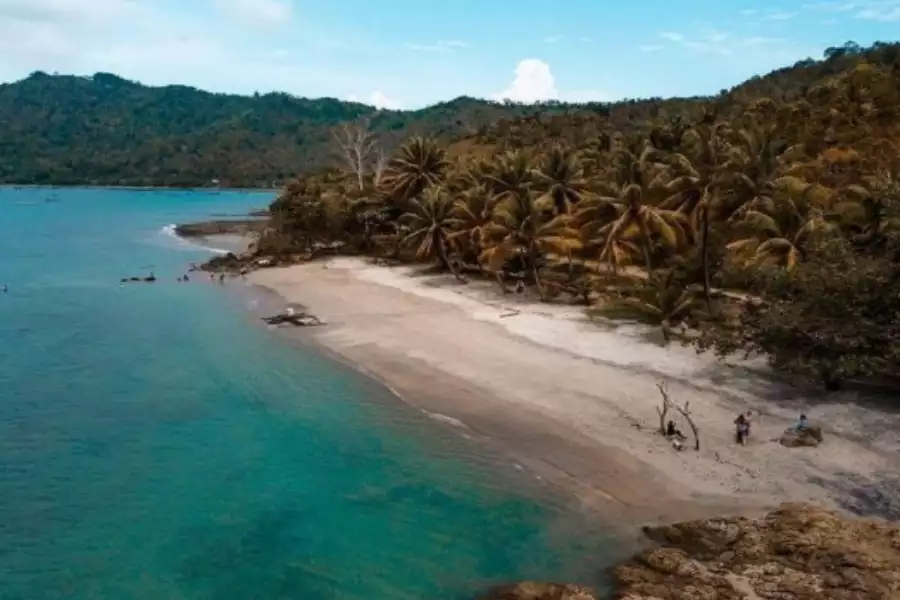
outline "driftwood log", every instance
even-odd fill
[[[267,317],[260,318],[269,325],[291,325],[300,327],[307,326],[320,326],[326,324],[316,316],[303,312],[294,314],[283,313]]]
[[[670,399],[668,392],[666,383],[658,383],[657,386],[662,396],[662,407],[657,407],[657,411],[660,419],[660,431],[662,435],[666,436],[666,416],[670,407],[674,408],[682,415],[689,425],[692,431],[695,441],[695,451],[700,451],[699,431],[692,417],[690,410],[690,403],[687,402],[683,405],[679,405]]]

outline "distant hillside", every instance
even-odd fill
[[[850,42],[827,50],[824,61],[805,60],[708,97],[629,100],[612,103],[519,105],[463,97],[415,111],[391,111],[331,98],[309,99],[278,93],[250,96],[215,94],[184,86],[149,87],[102,72],[89,77],[35,73],[20,82],[0,85],[0,183],[77,185],[198,186],[262,187],[279,186],[295,175],[337,165],[331,131],[340,123],[366,116],[386,149],[413,135],[433,137],[450,146],[449,156],[485,157],[505,148],[516,147],[539,152],[560,140],[577,147],[589,146],[606,131],[641,132],[658,137],[657,144],[667,145],[664,137],[711,112],[724,119],[745,108],[748,99],[765,97],[790,102],[806,96],[809,90],[826,79],[851,67],[862,54],[874,64],[895,65],[900,51],[895,44],[879,43],[865,50]]]
[[[716,95],[688,98],[653,98],[621,101],[607,104],[604,111],[577,111],[564,114],[552,114],[533,110],[523,117],[504,118],[474,133],[463,136],[449,146],[449,156],[457,157],[487,158],[506,149],[522,149],[537,156],[559,143],[581,149],[592,149],[603,136],[614,132],[643,134],[652,138],[655,146],[662,148],[674,145],[679,131],[701,120],[732,120],[743,114],[751,104],[767,99],[777,103],[810,102],[814,104],[827,104],[836,100],[831,97],[836,76],[850,71],[861,61],[898,70],[900,63],[900,44],[879,42],[865,49],[852,41],[826,50],[821,60],[806,59],[764,75],[754,77]],[[819,129],[820,146],[854,145],[859,138],[889,137],[900,128],[900,106],[896,114],[883,110],[881,126],[874,131],[859,127],[849,119],[839,125],[825,117],[814,123],[797,118],[780,125],[781,130],[799,135],[798,129]],[[860,72],[856,85],[862,87],[864,75]]]
[[[413,133],[449,140],[471,133],[502,118],[516,118],[535,111],[535,107],[503,104],[463,97],[417,111],[390,111],[331,98],[309,99],[278,93],[251,96],[215,94],[183,86],[149,87],[104,72],[88,77],[37,73],[16,83],[0,85],[0,182],[31,184],[79,184],[205,186],[218,179],[223,186],[258,187],[277,185],[298,173],[334,165],[332,129],[336,124],[361,117],[371,117],[373,127],[388,145]],[[552,112],[572,109],[561,105],[540,108]]]

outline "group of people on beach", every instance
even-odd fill
[[[752,411],[749,410],[744,413],[739,414],[734,423],[736,427],[736,444],[746,445],[751,432],[752,416]],[[806,414],[801,414],[796,424],[790,430],[796,433],[802,431],[810,427]]]
[[[740,413],[734,421],[735,429],[735,440],[737,444],[746,445],[750,436],[753,417],[753,412],[749,410],[745,412]],[[684,446],[683,443],[686,439],[684,433],[680,431],[673,420],[669,420],[666,425],[665,432],[666,438],[670,440],[676,450],[682,450]],[[810,427],[806,414],[801,414],[798,421],[794,426],[790,428],[790,431],[797,433]]]

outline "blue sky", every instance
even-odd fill
[[[106,70],[150,84],[182,83],[215,91],[245,93],[278,90],[309,97],[330,96],[392,107],[415,108],[462,95],[530,101],[540,99],[595,100],[712,93],[751,77],[811,56],[818,58],[826,47],[853,40],[863,45],[900,38],[900,0],[782,1],[643,0],[639,2],[516,0],[381,0],[0,0],[0,81],[16,80],[35,70],[83,74]]]

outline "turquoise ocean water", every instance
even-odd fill
[[[265,205],[271,198],[265,194],[161,191],[0,189],[0,283],[10,287],[0,298],[0,600],[212,600],[466,598],[490,584],[518,578],[567,579],[598,583],[601,569],[616,552],[600,529],[504,460],[402,404],[367,379],[307,348],[294,347],[250,321],[239,296],[211,283],[175,283],[189,262],[206,259],[210,252],[175,239],[164,226]],[[157,283],[120,285],[118,278],[152,271],[161,279]]]

